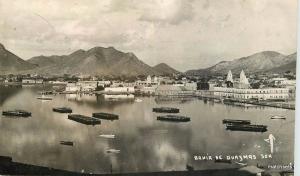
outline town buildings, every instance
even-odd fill
[[[242,70],[240,74],[240,76],[239,81],[235,81],[231,84],[232,83],[228,83],[226,86],[220,87],[216,86],[212,88],[213,94],[215,97],[226,98],[246,99],[265,100],[287,100],[289,97],[289,89],[287,88],[266,88],[252,89],[250,86],[248,79],[245,74],[243,70]],[[229,71],[227,77],[227,82],[230,82],[234,80],[231,71]]]

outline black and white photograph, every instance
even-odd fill
[[[185,176],[189,175],[204,176],[294,176],[295,123],[297,40],[298,0],[50,0],[0,0],[0,175],[108,175]]]

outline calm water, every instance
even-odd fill
[[[100,97],[86,95],[82,96],[62,95],[56,95],[52,101],[43,102],[36,99],[38,91],[42,91],[43,87],[12,88],[0,87],[0,110],[11,109],[24,109],[32,112],[32,117],[21,119],[0,117],[0,155],[11,156],[14,161],[74,171],[81,171],[97,173],[109,173],[112,166],[114,172],[160,171],[173,170],[184,170],[187,164],[192,165],[195,169],[237,167],[236,164],[215,163],[211,161],[194,161],[194,155],[245,154],[270,154],[270,148],[268,143],[264,141],[272,133],[275,137],[275,152],[272,159],[262,159],[242,161],[251,164],[284,164],[293,163],[294,111],[271,108],[243,108],[214,103],[205,103],[201,100],[195,100],[180,102],[157,101],[152,97],[141,98],[143,102],[106,102]],[[87,126],[67,119],[67,115],[52,112],[52,108],[58,106],[68,106],[72,108],[74,113],[90,115],[94,112],[110,112],[119,114],[119,121],[108,121],[102,120],[102,125],[92,126]],[[268,125],[268,131],[264,133],[242,132],[231,132],[225,130],[221,120],[225,118],[249,119],[254,123]],[[156,121],[156,114],[152,112],[152,107],[167,106],[180,108],[180,114],[191,117],[191,123],[177,123]],[[60,140],[70,140],[75,142],[74,147],[59,145]],[[286,116],[287,120],[270,120],[271,115],[281,115]],[[99,134],[116,134],[116,139],[99,138]],[[112,154],[106,153],[106,149],[118,149],[122,151],[118,154]]]

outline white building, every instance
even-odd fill
[[[141,93],[151,95],[155,94],[156,88],[158,88],[153,86],[149,87],[143,86],[140,90]]]
[[[155,93],[155,95],[160,96],[193,96],[195,93],[195,91],[189,90],[187,89],[183,86],[164,85],[159,85],[156,90]]]
[[[268,100],[277,99],[275,100],[282,99],[280,100],[285,100],[289,98],[289,89],[285,88],[274,88],[254,89],[242,89],[236,88],[218,87],[214,87],[214,96],[219,97],[227,98],[246,99]]]
[[[104,90],[105,94],[130,94],[135,92],[135,91],[134,87],[106,87]]]
[[[240,76],[239,82],[235,83],[234,87],[233,88],[229,87],[213,87],[214,96],[219,97],[227,98],[246,99],[268,100],[276,100],[280,99],[281,100],[285,100],[289,98],[289,89],[285,88],[268,88],[254,89],[250,89],[250,85],[248,80],[243,70],[242,69]],[[230,70],[227,77],[228,79],[228,76],[231,80],[232,79],[232,75]],[[231,74],[231,78],[230,77]]]
[[[66,92],[70,92],[75,93],[80,91],[80,87],[75,84],[77,83],[67,83],[65,90]]]
[[[43,79],[33,79],[30,78],[26,79],[22,79],[22,84],[43,84]]]

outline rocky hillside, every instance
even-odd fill
[[[281,71],[282,66],[283,68],[292,69],[291,71],[296,69],[296,53],[287,56],[273,51],[265,51],[263,52],[258,53],[245,57],[244,57],[230,61],[223,61],[211,67],[205,69],[191,70],[185,72],[189,75],[193,75],[214,74],[224,74],[228,72],[228,70],[232,70],[233,73],[237,73],[241,71],[242,70],[249,73],[250,71],[251,73],[258,72],[266,72],[268,71],[277,72]]]
[[[0,45],[0,74],[5,74],[16,73],[21,72],[27,70],[31,70],[37,67],[36,65],[30,63],[23,60],[22,59],[6,49],[1,43]]]
[[[164,75],[171,75],[181,73],[168,65],[164,63],[161,63],[153,67],[158,73],[160,73]]]
[[[115,76],[124,75],[128,76],[145,75],[162,75],[169,72],[173,69],[168,66],[168,72],[162,71],[158,68],[151,67],[140,60],[132,53],[126,53],[119,51],[112,47],[105,48],[103,47],[96,47],[86,51],[84,50],[79,50],[74,52],[69,55],[57,56],[42,56],[34,57],[27,61],[31,62],[30,63],[38,65],[40,67],[36,71],[41,74],[79,74],[102,75],[110,75]]]

